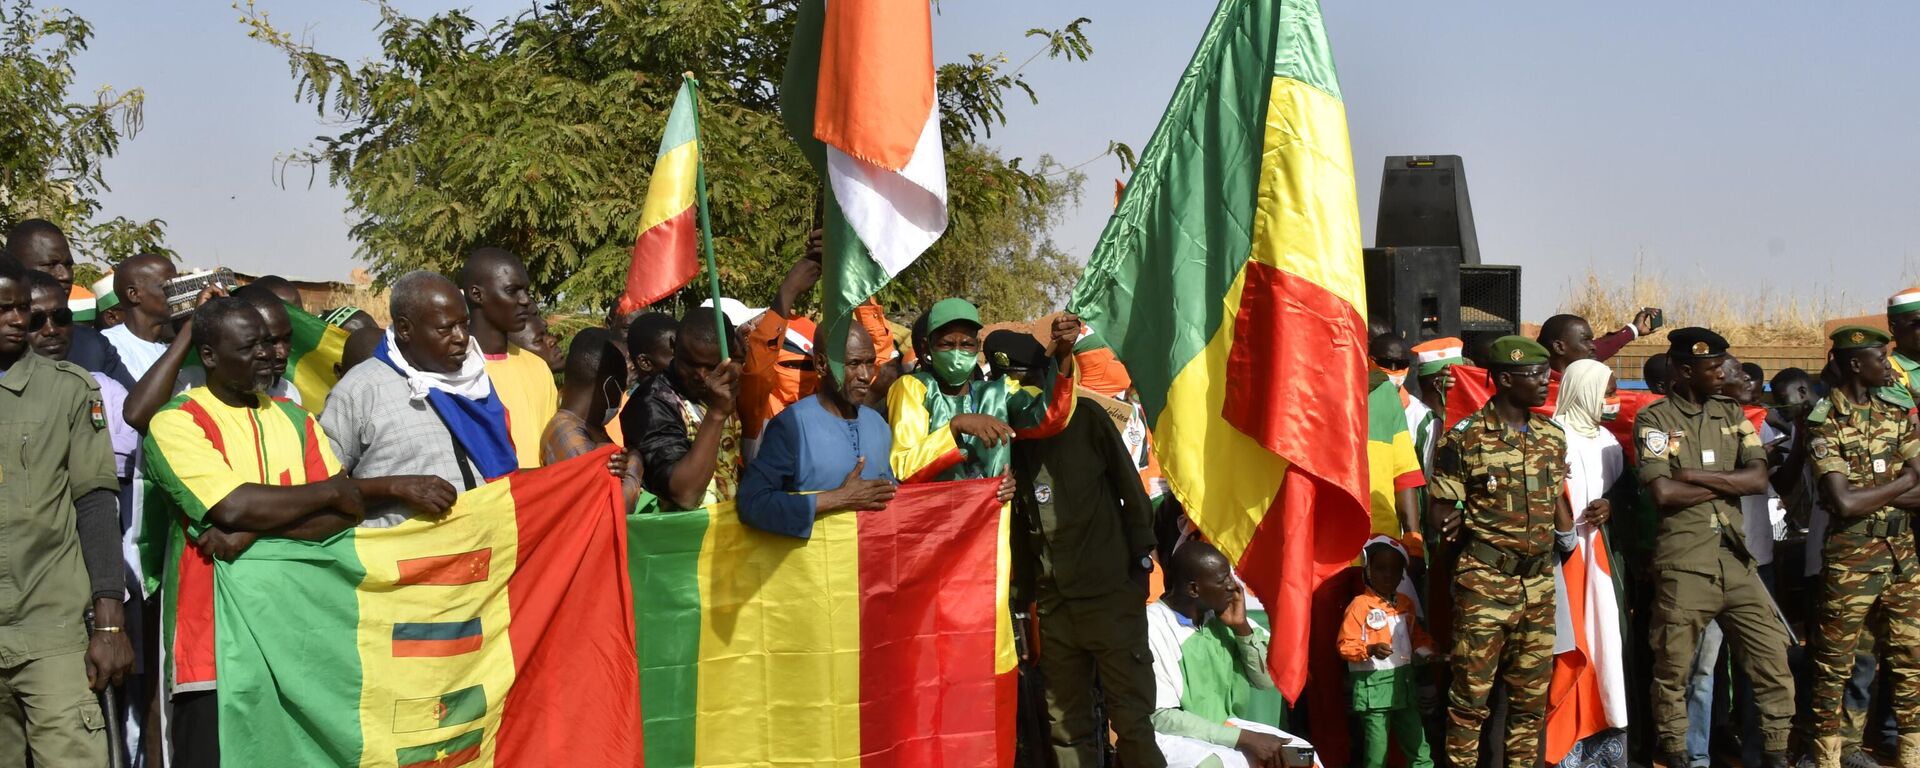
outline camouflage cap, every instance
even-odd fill
[[[1724,337],[1709,329],[1698,327],[1688,327],[1670,331],[1668,357],[1675,362],[1689,362],[1726,356],[1730,345]]]
[[[1892,341],[1891,336],[1885,332],[1874,328],[1856,325],[1848,325],[1839,328],[1829,335],[1832,350],[1837,352],[1860,349],[1883,347]]]
[[[1495,340],[1490,346],[1491,356],[1490,361],[1492,365],[1506,367],[1546,364],[1550,358],[1546,348],[1534,340],[1523,336],[1509,335]]]

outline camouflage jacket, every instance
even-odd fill
[[[1838,472],[1855,488],[1872,488],[1892,481],[1920,452],[1920,439],[1906,415],[1906,407],[1884,393],[1878,393],[1865,405],[1857,405],[1837,391],[1816,404],[1806,420],[1812,432],[1809,449],[1816,479]],[[1904,572],[1915,567],[1914,534],[1909,530],[1893,537],[1872,536],[1870,527],[1908,516],[1906,511],[1886,506],[1866,516],[1848,520],[1832,519],[1823,551],[1826,567],[1853,571],[1882,572],[1894,570],[1896,562]]]
[[[1477,539],[1525,558],[1553,552],[1555,512],[1565,493],[1567,443],[1563,429],[1537,412],[1530,414],[1525,431],[1511,430],[1497,414],[1491,401],[1441,437],[1434,448],[1434,471],[1428,487],[1432,498],[1463,502],[1465,540]]]
[[[1633,425],[1639,450],[1637,474],[1643,485],[1670,478],[1680,469],[1731,472],[1767,458],[1754,427],[1733,400],[1715,395],[1703,404],[1695,404],[1681,397],[1668,396],[1641,409]],[[1717,497],[1681,510],[1662,509],[1654,562],[1655,568],[1672,568],[1700,573],[1717,573],[1724,539],[1743,540],[1743,520],[1738,500]]]

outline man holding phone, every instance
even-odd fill
[[[1553,316],[1542,324],[1536,341],[1548,350],[1549,363],[1552,379],[1557,380],[1561,372],[1573,362],[1583,359],[1592,359],[1604,362],[1612,358],[1631,342],[1652,333],[1664,324],[1664,311],[1658,308],[1648,307],[1640,310],[1635,316],[1632,323],[1610,334],[1596,337],[1586,319],[1577,315],[1565,314]]]

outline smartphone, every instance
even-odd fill
[[[1284,765],[1290,768],[1310,768],[1315,765],[1315,750],[1311,747],[1282,746],[1282,756]]]
[[[1647,307],[1642,310],[1650,313],[1650,327],[1656,330],[1664,326],[1664,313],[1661,308]]]

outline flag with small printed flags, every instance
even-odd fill
[[[642,764],[638,678],[626,558],[626,528],[619,484],[604,468],[610,448],[560,464],[518,473],[467,492],[442,519],[415,518],[389,528],[352,528],[323,543],[263,537],[234,561],[214,563],[221,751],[228,764],[434,767],[547,765],[559,758],[596,765]]]

